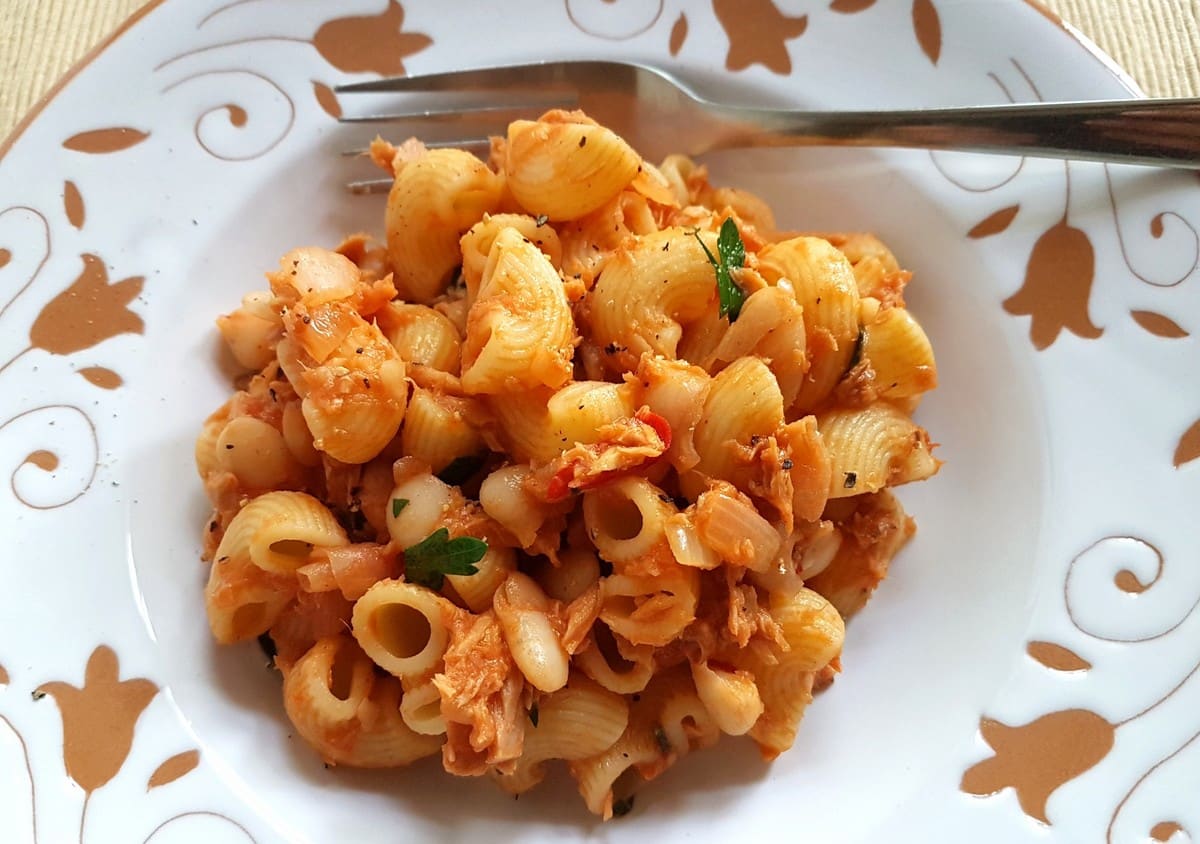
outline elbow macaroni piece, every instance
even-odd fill
[[[575,335],[574,323],[561,280],[544,254],[512,227],[497,234],[484,269],[478,295],[468,313],[466,340],[463,350],[462,385],[468,393],[496,393],[541,386],[558,388],[570,378]]]
[[[737,460],[737,446],[750,446],[752,438],[771,436],[784,422],[783,398],[774,375],[763,361],[754,357],[743,357],[735,361],[713,379],[694,436],[695,447],[700,460],[691,473],[683,479],[685,493],[698,494],[700,479],[705,477],[730,481],[741,489],[748,487],[746,473]]]
[[[925,479],[936,473],[940,464],[932,454],[932,447],[927,433],[898,408],[886,402],[878,402],[858,411],[836,410],[818,415],[817,421],[831,464],[830,498],[839,498],[878,491],[886,487]]]
[[[485,450],[483,437],[470,422],[479,415],[469,400],[417,387],[413,391],[409,400],[401,433],[401,447],[406,455],[427,463],[434,472],[440,472],[457,459],[478,455]]]
[[[576,113],[550,112],[538,121],[515,120],[508,129],[505,171],[508,188],[519,203],[535,215],[544,215],[554,221],[577,219],[599,208],[619,193],[639,173],[641,157],[615,133]]]
[[[699,242],[684,228],[670,228],[635,240],[630,246],[618,250],[607,263],[599,279],[587,298],[588,316],[593,339],[605,352],[605,362],[610,371],[621,372],[635,369],[641,356],[646,353],[674,359],[685,327],[703,317],[716,297],[713,270]],[[716,237],[708,232],[700,234],[706,246],[715,253]]]
[[[401,766],[438,752],[442,739],[435,735],[421,735],[410,729],[401,717],[402,697],[400,683],[393,678],[376,678],[370,661],[346,635],[321,639],[293,666],[284,673],[284,703],[287,714],[299,733],[330,763],[372,768]]]
[[[386,248],[354,234],[333,250],[309,246],[285,254],[266,291],[250,292],[216,327],[249,380],[201,425],[193,456],[213,511],[204,529],[203,557],[211,561],[203,602],[214,640],[229,644],[269,635],[283,679],[283,705],[298,734],[328,763],[387,768],[437,754],[448,774],[487,777],[515,795],[547,776],[546,761],[564,759],[588,809],[607,819],[634,779],[649,780],[722,735],[749,736],[768,760],[791,747],[812,696],[839,672],[846,617],[862,608],[915,528],[890,488],[932,476],[940,468],[927,432],[911,417],[922,395],[938,383],[932,343],[903,300],[911,276],[874,235],[781,233],[766,201],[741,189],[712,186],[704,167],[681,155],[651,166],[619,136],[580,112],[550,111],[535,121],[514,121],[484,161],[464,151],[374,141],[370,155],[394,176],[384,219]],[[729,263],[731,226],[745,253],[728,275],[742,294],[740,312],[722,314],[721,263]]]
[[[440,311],[421,305],[391,302],[377,314],[377,322],[387,339],[406,363],[425,365],[444,372],[458,375],[461,364],[461,340],[458,328],[452,320]]]
[[[491,250],[498,235],[510,227],[543,252],[553,267],[559,269],[562,265],[562,245],[555,229],[534,217],[522,214],[495,214],[486,216],[468,230],[461,239],[462,269],[469,304],[476,299]]]
[[[455,149],[434,149],[411,161],[406,162],[398,169],[388,198],[386,219],[388,255],[398,291],[405,300],[428,305],[447,287],[453,271],[462,263],[459,241],[463,234],[485,214],[497,210],[502,198],[503,180],[470,153]]]
[[[760,254],[760,271],[767,282],[778,285],[786,280],[791,286],[802,310],[809,364],[806,378],[793,403],[801,410],[814,409],[825,399],[847,371],[858,341],[858,289],[851,265],[844,255],[822,238],[800,237],[769,245]]]
[[[314,547],[328,548],[349,544],[345,532],[330,510],[312,496],[299,492],[275,491],[257,497],[240,510],[230,523],[217,549],[217,557],[248,558],[252,563],[265,571],[277,574],[290,574],[306,563]]]
[[[425,588],[398,580],[384,580],[378,582],[354,603],[353,635],[365,654],[377,665],[400,679],[412,682],[428,677],[435,671],[448,645],[449,638],[444,617],[449,602]]]

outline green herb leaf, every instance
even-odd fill
[[[633,809],[635,796],[630,794],[630,796],[614,802],[612,808],[612,813],[613,817],[622,817],[626,815]]]
[[[392,514],[393,518],[398,517],[405,507],[410,503],[408,499],[394,498],[392,501]]]
[[[745,293],[732,278],[731,270],[745,266],[745,247],[733,218],[727,218],[722,225],[718,237],[718,249],[719,259],[713,255],[701,238],[697,228],[691,232],[700,244],[715,271],[719,300],[719,316],[723,317],[728,316],[731,322],[737,319],[746,297]]]
[[[528,712],[529,719],[535,728],[538,726],[539,718],[539,709],[537,704],[535,701]]]
[[[474,537],[458,537],[451,540],[447,529],[443,527],[437,530],[424,540],[404,550],[405,576],[408,581],[436,590],[442,589],[445,575],[467,576],[479,573],[475,564],[484,556],[488,549],[487,543]]]
[[[744,266],[745,260],[745,249],[735,222],[731,218],[727,218],[723,223],[718,235],[718,253],[723,263],[730,268],[740,268]]]

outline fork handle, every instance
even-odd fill
[[[1193,169],[1200,169],[1200,98],[1180,98],[1062,103],[1017,104],[1000,106],[883,111],[827,112],[717,106],[720,116],[734,123],[708,149],[762,146],[820,145],[880,146],[971,151]]]

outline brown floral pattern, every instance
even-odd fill
[[[791,73],[792,64],[788,49],[788,42],[803,35],[808,25],[807,15],[794,17],[783,14],[771,0],[712,0],[713,11],[729,39],[729,46],[724,66],[731,71],[743,70],[755,64],[761,64],[777,74],[786,75]]]
[[[114,284],[109,284],[107,269],[102,259],[93,254],[83,254],[83,270],[73,283],[44,306],[30,329],[30,345],[58,355],[67,355],[89,348],[122,333],[141,333],[145,330],[142,318],[127,307],[141,292],[145,280],[141,277],[128,278]]]
[[[1019,290],[1003,302],[1003,308],[1012,315],[1030,317],[1030,339],[1039,351],[1048,348],[1064,329],[1080,337],[1094,339],[1102,335],[1102,330],[1093,324],[1088,314],[1088,305],[1095,274],[1095,253],[1090,239],[1085,232],[1070,225],[1065,217],[1046,231],[1036,241],[1027,264],[1024,282]]]
[[[429,35],[404,31],[404,8],[395,0],[389,0],[386,10],[377,15],[339,18],[324,23],[313,36],[312,43],[327,62],[344,73],[373,72],[383,76],[400,75],[405,73],[404,59],[425,49],[433,43]]]
[[[91,653],[84,672],[83,684],[78,686],[66,681],[45,682],[23,699],[38,707],[42,700],[52,700],[59,709],[62,727],[62,758],[66,775],[84,791],[84,799],[79,821],[80,837],[84,841],[88,806],[94,794],[118,777],[125,769],[143,714],[160,691],[156,683],[144,678],[121,678],[118,656],[110,646],[100,644]],[[147,792],[167,786],[194,771],[200,763],[200,751],[193,749],[175,754],[161,763],[150,776],[146,785]],[[26,739],[5,714],[0,713],[0,723],[7,727],[17,739],[22,751],[29,783],[30,821],[34,844],[38,843],[37,790]],[[190,817],[214,817],[240,831],[252,842],[256,839],[245,827],[225,815],[208,811],[191,811],[177,814],[160,823],[145,840],[150,841],[163,828],[182,824]],[[0,688],[8,685],[10,678],[0,665]],[[121,830],[121,840],[128,840],[128,830]]]
[[[188,750],[172,756],[159,765],[150,777],[147,784],[147,791],[167,785],[179,779],[196,768],[200,760],[200,754],[198,750]]]
[[[68,776],[89,794],[109,782],[122,767],[132,746],[135,726],[141,714],[158,692],[158,686],[146,679],[120,680],[118,658],[111,648],[101,645],[94,650],[88,662],[83,686],[77,687],[65,682],[45,683],[36,691],[54,697],[62,714],[64,742],[64,760]]]
[[[1065,783],[1078,777],[1101,761],[1113,746],[1116,727],[1094,712],[1080,709],[1051,712],[1025,725],[1009,726],[985,717],[980,723],[981,735],[996,754],[971,767],[962,777],[961,790],[973,795],[990,795],[1010,786],[1015,790],[1022,810],[1029,816],[1046,824],[1050,823],[1046,815],[1046,804],[1051,794]]]
[[[90,154],[105,154],[123,151],[144,141],[149,137],[149,133],[130,127],[111,127],[80,132],[64,140],[62,144],[64,148]]]

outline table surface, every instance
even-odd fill
[[[68,68],[144,3],[140,0],[0,0],[0,95],[0,139],[6,137],[18,121]],[[1200,96],[1200,58],[1194,46],[1200,44],[1200,0],[1044,0],[1045,4],[1112,56],[1150,96]]]

